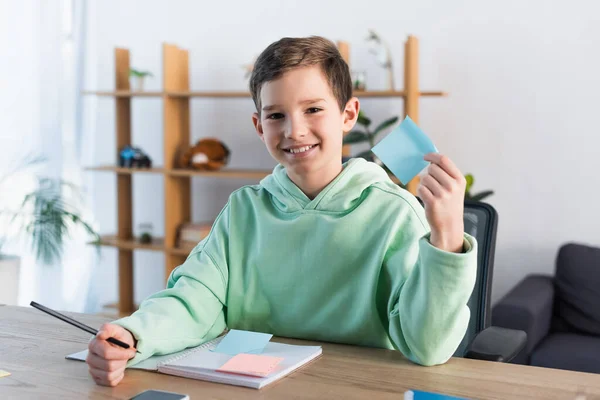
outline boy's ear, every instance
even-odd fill
[[[260,121],[260,117],[258,113],[254,112],[252,116],[252,121],[258,135],[259,135],[260,139],[264,141],[263,133],[262,124]]]
[[[346,104],[345,108],[343,112],[343,132],[346,133],[351,131],[355,125],[357,120],[360,108],[360,103],[357,97],[352,97]]]

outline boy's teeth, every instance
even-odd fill
[[[313,145],[309,146],[305,146],[300,148],[294,149],[289,149],[288,151],[295,154],[298,153],[305,152],[315,146]]]

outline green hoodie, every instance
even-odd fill
[[[195,247],[184,263],[172,272],[166,288],[145,300],[134,314],[115,322],[130,331],[138,341],[137,348],[141,353],[128,363],[132,365],[154,354],[167,354],[211,340],[228,328],[265,332],[275,335],[400,350],[410,360],[425,365],[444,364],[453,354],[467,330],[470,313],[467,305],[476,277],[476,241],[465,233],[464,254],[449,253],[433,247],[428,240],[429,228],[422,208],[414,196],[394,184],[380,166],[361,159],[352,159],[329,185],[311,201],[289,178],[281,164],[257,185],[244,187],[232,193],[227,204],[216,219],[210,234]]]

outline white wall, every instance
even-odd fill
[[[600,245],[598,230],[600,209],[594,205],[600,195],[596,175],[599,165],[595,150],[600,144],[597,130],[600,125],[597,96],[600,91],[600,23],[600,4],[592,0],[564,2],[534,1],[368,1],[233,1],[225,2],[115,0],[91,3],[89,11],[88,89],[113,89],[113,47],[122,45],[132,51],[132,66],[153,70],[156,77],[149,82],[149,89],[161,88],[161,42],[170,42],[190,50],[192,90],[244,90],[246,86],[241,65],[249,62],[269,43],[281,37],[317,34],[351,43],[351,67],[366,70],[369,89],[383,89],[386,77],[368,52],[365,40],[368,28],[374,28],[393,46],[397,86],[402,83],[403,43],[407,33],[420,38],[420,81],[423,89],[448,91],[448,98],[424,98],[421,102],[420,125],[434,140],[441,151],[451,156],[464,172],[472,172],[476,178],[475,190],[494,189],[497,193],[489,199],[500,214],[493,296],[495,301],[527,274],[535,272],[552,273],[555,254],[561,242],[578,241]],[[192,104],[192,140],[206,136],[219,136],[233,149],[232,167],[271,168],[274,164],[252,130],[250,115],[253,109],[250,99],[227,100],[193,99]],[[133,104],[133,142],[149,152],[157,165],[161,165],[162,105],[158,99],[134,99]],[[114,163],[114,104],[112,99],[86,99],[86,111],[96,132],[89,164]],[[162,195],[162,179],[157,176],[134,176],[134,222],[153,221],[156,234],[163,234]],[[249,181],[194,180],[194,218],[213,219],[225,202],[230,191]],[[104,233],[115,231],[115,176],[90,172],[88,178],[96,197],[95,211]],[[163,286],[163,258],[161,254],[136,252],[136,296],[138,300]],[[116,298],[116,251],[105,249],[93,288],[95,295],[91,305]],[[366,99],[361,107],[377,121],[402,111],[401,100]]]
[[[0,178],[9,173],[10,178],[0,183],[0,237],[9,239],[0,251],[21,256],[18,304],[27,305],[32,299],[54,308],[69,308],[81,312],[81,303],[87,294],[86,285],[72,283],[84,280],[91,267],[86,255],[94,252],[85,245],[85,237],[76,229],[71,231],[72,237],[65,237],[61,260],[49,265],[39,262],[31,250],[29,237],[18,224],[8,224],[10,214],[4,212],[19,210],[25,195],[35,189],[38,176],[64,179],[75,185],[79,185],[80,169],[76,163],[74,140],[75,101],[74,50],[73,24],[68,24],[71,6],[64,1],[40,2],[34,0],[18,1],[0,1],[0,95]],[[41,155],[46,156],[46,162],[21,170],[16,174],[11,173],[29,157]],[[80,214],[87,219],[87,215],[84,208]]]

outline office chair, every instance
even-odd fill
[[[466,333],[454,356],[500,362],[509,362],[523,349],[527,341],[527,336],[524,331],[495,327],[491,326],[491,294],[498,216],[496,210],[487,203],[465,200],[464,207],[464,216],[465,232],[476,238],[478,245],[477,277],[473,291],[468,303],[471,313],[469,325]]]
[[[491,292],[498,218],[496,210],[487,203],[465,200],[464,205],[464,218],[465,232],[476,238],[478,245],[477,276],[474,288],[468,304],[471,314],[468,328],[461,343],[453,355],[459,357],[501,362],[509,362],[523,349],[527,341],[527,334],[523,331],[491,326]],[[422,200],[417,197],[422,206]]]

